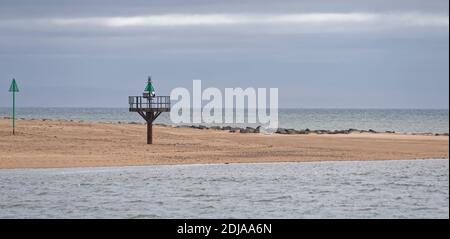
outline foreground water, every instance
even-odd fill
[[[320,129],[333,130],[340,130],[352,128],[362,129],[366,130],[373,129],[377,131],[388,131],[424,133],[428,132],[435,133],[449,133],[449,110],[417,109],[279,109],[279,127],[288,128],[303,129],[308,128],[314,130]],[[56,119],[66,119],[96,121],[107,121],[111,122],[124,121],[143,121],[137,113],[130,113],[127,108],[17,108],[17,118],[34,118],[41,119],[45,118]],[[171,124],[169,113],[164,113],[156,120],[159,123]],[[0,108],[0,117],[10,116],[12,110],[8,108]],[[235,126],[257,126],[250,124],[241,124]]]
[[[204,165],[157,166],[110,168],[48,169],[32,169],[0,170],[0,218],[209,218],[404,218],[449,218],[449,160],[438,160],[342,162]]]

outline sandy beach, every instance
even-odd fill
[[[449,158],[449,136],[425,136],[421,135],[352,133],[348,135],[283,135],[243,134],[209,129],[205,130],[159,126],[154,126],[154,145],[146,145],[146,127],[142,124],[95,123],[48,120],[18,120],[16,135],[11,134],[11,120],[0,119],[0,168],[48,168],[71,167],[128,166],[167,164],[228,163],[277,162],[339,161],[344,160],[384,160]]]

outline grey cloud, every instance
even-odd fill
[[[270,1],[264,0],[242,1],[172,1],[115,1],[56,1],[44,0],[40,1],[0,0],[0,89],[7,88],[11,78],[15,77],[22,88],[20,101],[23,106],[106,106],[127,106],[124,96],[137,93],[148,74],[154,75],[158,88],[165,93],[178,86],[191,87],[191,79],[202,79],[205,85],[220,87],[280,87],[280,106],[299,107],[409,107],[448,108],[448,1],[430,0],[382,0],[376,1],[346,0]],[[330,23],[300,23],[295,21],[279,23],[243,23],[201,26],[193,24],[176,27],[148,25],[119,27],[110,27],[99,24],[55,24],[54,20],[86,19],[103,20],[113,17],[156,16],[175,13],[185,15],[196,14],[259,15],[267,14],[285,16],[292,14],[333,13],[363,13],[382,17],[366,21]],[[402,18],[402,14],[416,14],[427,17],[426,25],[415,19]],[[70,96],[66,102],[54,101],[55,91],[59,97]],[[6,95],[0,93],[0,105],[7,105]],[[442,24],[433,24],[436,15],[439,20]],[[100,99],[94,102],[97,90]]]

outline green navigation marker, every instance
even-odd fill
[[[12,109],[13,109],[12,113],[13,127],[13,136],[15,133],[15,93],[20,91],[17,84],[15,80],[16,79],[13,79],[11,85],[8,91],[13,93],[13,105]]]
[[[154,92],[155,91],[153,86],[152,83],[150,76],[148,79],[147,85],[144,91],[146,91],[150,93]]]
[[[13,79],[10,87],[9,92],[19,92],[18,86],[15,80],[16,79]]]

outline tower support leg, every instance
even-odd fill
[[[155,118],[155,116],[153,112],[147,112],[145,116],[146,116],[145,119],[147,123],[147,144],[152,144],[153,140],[152,141],[153,131],[153,122]]]
[[[160,112],[155,113],[153,112],[148,112],[138,111],[138,112],[145,120],[147,124],[147,144],[152,144],[153,142],[152,138],[153,132],[153,123],[156,118],[162,113]]]
[[[147,144],[152,144],[152,138],[153,128],[152,130],[153,126],[152,128],[153,124],[152,121],[147,121]]]

